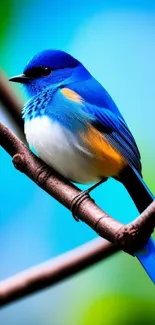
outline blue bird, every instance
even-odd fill
[[[74,182],[86,184],[94,182],[95,186],[90,187],[89,192],[99,184],[111,176],[124,184],[140,213],[154,200],[154,197],[143,181],[142,177],[140,153],[133,137],[124,119],[111,97],[103,87],[87,70],[79,61],[70,55],[62,51],[49,49],[36,54],[25,67],[23,74],[10,78],[10,81],[22,83],[25,87],[31,99],[26,104],[23,111],[25,134],[31,149],[35,151],[42,160],[61,174],[68,179]],[[140,261],[153,282],[155,283],[155,243],[151,237],[143,249],[134,253]]]

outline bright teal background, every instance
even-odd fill
[[[57,48],[65,50],[77,57],[108,90],[116,102],[127,121],[135,137],[142,155],[144,177],[151,190],[155,193],[155,175],[154,171],[155,157],[155,131],[154,127],[155,111],[155,66],[154,62],[155,52],[155,2],[150,0],[142,1],[113,1],[109,0],[93,1],[63,1],[33,0],[29,1],[5,0],[4,4],[0,4],[0,27],[1,49],[0,63],[2,67],[9,76],[21,73],[27,61],[39,50],[46,48]],[[0,325],[72,325],[147,324],[155,324],[155,293],[153,285],[136,259],[125,254],[120,253],[78,275],[54,287],[11,305],[0,312]],[[84,224],[75,222],[68,211],[34,184],[27,178],[13,168],[10,157],[0,148],[0,196],[1,200],[0,211],[0,279],[5,278],[77,246],[95,237],[94,232]],[[93,196],[98,204],[114,217],[127,223],[137,216],[137,211],[125,190],[121,185],[111,180],[94,192]],[[19,85],[11,86],[24,102],[26,97]],[[13,128],[1,110],[0,118]]]

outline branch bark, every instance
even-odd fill
[[[5,280],[0,283],[0,307],[4,306],[23,297],[55,284],[73,275],[98,262],[102,259],[107,257],[118,250],[116,247],[107,241],[98,238],[90,242],[70,251],[40,265],[31,268],[25,271],[11,277]]]

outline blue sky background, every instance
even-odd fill
[[[38,51],[45,48],[57,48],[65,50],[81,60],[93,75],[108,89],[127,121],[135,137],[142,155],[144,177],[151,190],[155,193],[155,179],[154,168],[155,154],[154,145],[155,141],[154,124],[155,112],[154,108],[155,70],[154,60],[155,54],[155,1],[82,1],[72,2],[68,0],[52,2],[45,0],[20,1],[14,0],[6,0],[7,10],[4,11],[1,30],[2,44],[0,62],[1,66],[9,76],[21,73],[28,60]],[[140,323],[140,312],[139,304],[144,300],[145,315],[153,315],[154,309],[150,303],[155,301],[154,287],[136,259],[125,254],[120,253],[105,261],[54,287],[5,308],[0,315],[0,323],[8,325],[30,324],[37,325],[94,324],[98,325],[107,324],[123,324],[123,316],[127,325],[130,318],[132,309],[134,317],[138,317]],[[73,219],[68,211],[34,184],[27,178],[13,168],[10,157],[0,148],[0,180],[2,185],[0,189],[1,204],[0,209],[0,278],[2,279],[84,243],[96,236],[91,229],[82,223],[77,224]],[[137,211],[123,186],[110,179],[93,193],[96,202],[106,211],[121,221],[128,222],[137,216]],[[13,89],[24,102],[27,98],[22,89],[17,85],[12,85]],[[116,310],[121,308],[122,313],[107,315],[107,305]],[[1,109],[0,119],[4,120],[12,128]],[[98,305],[103,306],[103,315]],[[88,320],[88,315],[93,311],[92,315]]]

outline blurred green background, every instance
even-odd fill
[[[38,51],[45,48],[55,48],[62,49],[77,57],[104,86],[110,92],[128,123],[135,137],[142,156],[144,178],[151,190],[155,193],[155,175],[154,171],[155,155],[154,145],[155,141],[154,121],[155,117],[155,101],[154,97],[155,89],[155,0],[116,1],[108,0],[97,1],[79,0],[75,2],[58,0],[54,2],[47,0],[5,0],[0,6],[0,40],[1,44],[0,65],[9,77],[22,72],[27,61]],[[0,324],[5,325],[80,325],[107,325],[116,324],[120,325],[155,324],[155,293],[153,285],[136,259],[123,253],[119,253],[54,287],[20,301],[3,309],[0,314]],[[0,148],[0,199],[0,279],[3,279],[29,267],[37,264],[90,240],[96,236],[92,230],[82,223],[77,224],[66,209],[40,189],[27,178],[13,168],[10,157]],[[137,211],[123,186],[112,179],[94,191],[93,196],[97,203],[107,212],[119,220],[129,222],[138,215]],[[6,123],[10,128],[16,131],[4,111],[0,104],[0,119]],[[12,85],[13,89],[24,102],[27,98],[22,89],[17,85]]]

